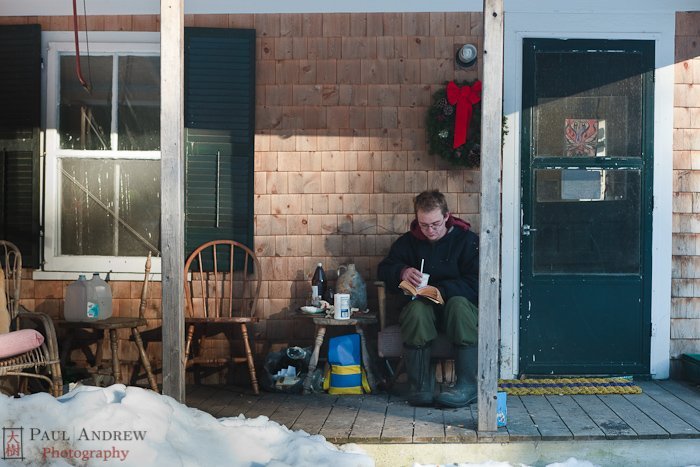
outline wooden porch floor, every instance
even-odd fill
[[[457,443],[568,440],[616,440],[700,438],[700,387],[682,382],[669,380],[638,382],[644,393],[635,395],[511,396],[507,399],[508,423],[493,436],[476,432],[477,416],[476,404],[460,409],[413,408],[400,397],[383,394],[356,396],[332,396],[327,394],[297,395],[266,393],[256,396],[238,387],[192,386],[187,388],[187,405],[207,412],[218,418],[242,415],[252,418],[262,415],[293,430],[302,430],[310,434],[320,434],[332,443]]]

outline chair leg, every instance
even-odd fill
[[[159,391],[156,379],[153,374],[151,365],[150,360],[146,354],[142,339],[139,332],[137,328],[132,328],[132,333],[140,355],[141,361],[143,365],[147,375],[148,380],[152,390],[158,394]]]
[[[253,358],[246,324],[241,322],[241,328],[242,334],[250,376],[253,389],[255,395],[259,395],[259,390]]]
[[[112,355],[112,366],[115,383],[120,383],[121,379],[121,373],[118,349],[117,329],[109,329],[110,339],[110,343]]]
[[[396,381],[403,370],[404,368],[404,361],[403,357],[400,357],[396,368],[394,373],[389,379],[387,382],[387,389],[391,389],[396,382]]]
[[[187,327],[189,328],[188,329],[186,338],[185,355],[185,363],[187,363],[187,359],[189,359],[190,351],[193,338],[195,330],[195,326],[192,324]]]
[[[60,363],[54,363],[56,364],[51,364],[49,370],[51,374],[52,386],[52,393],[54,397],[58,397],[63,395],[63,383]]]

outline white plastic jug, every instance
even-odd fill
[[[94,273],[90,280],[86,280],[85,275],[80,274],[78,279],[67,287],[64,305],[64,318],[68,321],[85,321],[103,319],[110,317],[112,313],[112,299],[111,290],[108,284],[100,278],[98,273]]]
[[[78,279],[69,285],[66,290],[64,305],[64,318],[69,321],[83,321],[88,320],[88,284],[85,275],[81,274]]]
[[[112,316],[112,297],[111,288],[107,282],[100,278],[99,274],[96,271],[88,282],[89,285],[92,290],[92,297],[98,306],[98,313],[96,319],[106,319]]]

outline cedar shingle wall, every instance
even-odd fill
[[[438,188],[447,194],[451,210],[478,229],[479,171],[458,169],[426,152],[425,115],[433,92],[447,80],[477,79],[478,65],[467,71],[455,68],[454,55],[458,47],[469,41],[482,49],[482,22],[480,13],[187,15],[186,26],[256,28],[257,37],[255,188],[255,249],[265,270],[259,314],[265,319],[255,328],[256,346],[261,353],[270,343],[311,344],[313,331],[308,321],[293,319],[293,310],[304,303],[310,291],[309,281],[316,263],[322,260],[332,282],[339,264],[354,262],[369,285],[375,279],[376,266],[394,239],[406,230],[412,215],[412,196],[427,188]],[[25,305],[59,316],[67,281],[23,281]],[[159,31],[159,16],[88,17],[88,30],[133,31]],[[112,282],[116,315],[137,313],[140,283]],[[72,17],[0,18],[0,23],[40,23],[43,30],[72,30]],[[149,313],[154,328],[159,326],[160,283],[150,294]],[[136,360],[133,345],[124,340],[121,345],[123,357]],[[227,340],[213,341],[211,352],[228,352]],[[154,361],[160,362],[160,347],[158,342],[148,345]],[[370,307],[376,304],[375,292],[369,287]],[[80,350],[72,355],[82,359]]]
[[[255,250],[261,257],[266,272],[260,311],[266,319],[256,330],[259,351],[268,342],[310,343],[311,333],[308,323],[292,320],[291,311],[305,300],[314,263],[321,260],[331,274],[337,265],[353,260],[369,283],[374,277],[377,263],[397,234],[405,230],[411,217],[411,196],[431,186],[447,192],[452,210],[478,226],[479,172],[456,169],[426,153],[423,118],[433,90],[447,79],[474,79],[478,70],[455,70],[453,56],[457,46],[467,42],[482,43],[481,13],[363,14],[201,15],[185,17],[187,26],[256,28],[257,34],[257,102],[255,178]],[[700,12],[677,13],[673,155],[674,175],[671,355],[699,351],[700,321]],[[61,308],[66,281],[35,281],[23,280],[23,304],[57,316]],[[159,18],[155,16],[88,17],[89,30],[136,31],[159,31]],[[113,283],[115,314],[134,313],[138,306],[140,283]],[[71,17],[3,17],[0,24],[40,23],[43,30],[72,30]],[[154,329],[159,325],[160,284],[153,284],[148,314]],[[148,346],[155,361],[161,360],[159,341]],[[123,357],[137,359],[130,345],[122,345]],[[226,342],[214,345],[226,352]]]
[[[671,357],[675,358],[684,353],[700,353],[700,12],[678,13],[676,17],[676,44],[674,108],[673,167],[673,266],[671,322]]]

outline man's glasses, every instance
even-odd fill
[[[448,218],[444,218],[443,220],[435,222],[428,224],[423,223],[419,223],[419,227],[423,230],[427,231],[430,230],[436,230],[440,228],[444,224],[447,219]]]

